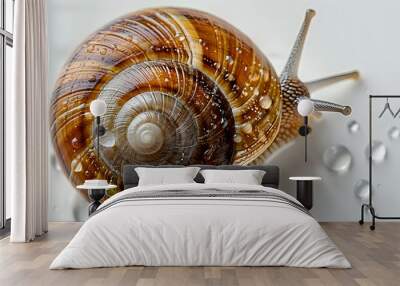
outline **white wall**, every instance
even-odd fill
[[[368,179],[367,159],[364,152],[368,142],[368,93],[400,94],[399,82],[400,74],[400,40],[398,36],[400,1],[353,0],[349,1],[259,0],[234,1],[218,0],[165,1],[161,0],[113,0],[48,0],[49,25],[50,83],[51,90],[55,80],[65,62],[74,50],[87,36],[106,23],[128,12],[151,6],[183,6],[201,9],[214,14],[230,22],[249,36],[268,57],[279,72],[284,64],[302,21],[306,8],[312,8],[317,11],[307,41],[301,65],[300,77],[307,80],[358,68],[363,78],[357,82],[345,82],[312,95],[316,98],[330,100],[353,107],[353,113],[350,119],[332,114],[324,115],[322,120],[313,123],[314,131],[310,138],[310,155],[308,164],[303,163],[303,143],[301,138],[275,156],[270,162],[280,165],[282,169],[282,189],[290,193],[294,192],[294,183],[288,181],[288,177],[294,175],[318,175],[324,179],[315,185],[315,198],[313,215],[321,221],[331,220],[336,221],[358,220],[360,201],[353,193],[353,189],[358,179]],[[396,177],[400,158],[400,141],[389,140],[386,134],[390,127],[400,124],[400,120],[386,119],[380,121],[379,133],[375,134],[388,146],[388,157],[383,163],[376,166],[376,197],[378,213],[384,215],[400,214],[400,190],[395,189],[400,180]],[[53,167],[50,178],[50,220],[72,220],[84,217],[86,203],[78,196],[74,192],[66,179]],[[336,174],[328,170],[322,163],[322,153],[329,147],[336,144],[344,145],[350,150],[353,159],[351,169],[345,174]],[[350,134],[346,126],[351,119],[360,122],[361,130],[356,134]],[[400,107],[400,100],[393,106]]]

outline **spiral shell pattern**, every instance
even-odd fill
[[[124,164],[183,164],[239,164],[244,165],[253,161],[269,147],[279,131],[282,102],[278,77],[268,60],[245,35],[226,22],[206,13],[188,9],[174,8],[159,8],[139,11],[120,18],[102,28],[87,39],[75,52],[64,68],[62,73],[57,81],[51,106],[51,132],[55,149],[67,175],[75,185],[91,178],[105,178],[121,185],[121,169]],[[100,118],[106,132],[100,139],[100,158],[94,150],[94,135],[95,121],[89,110],[90,102],[99,97],[107,102],[107,113]]]

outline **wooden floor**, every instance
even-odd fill
[[[328,223],[322,224],[324,228],[351,262],[354,268],[348,270],[332,269],[312,269],[277,267],[134,267],[79,270],[48,270],[49,264],[68,242],[80,227],[80,223],[51,223],[49,234],[29,244],[10,244],[7,238],[0,241],[0,286],[35,285],[66,285],[70,286],[81,285],[138,285],[142,286],[165,285],[169,286],[190,285],[224,285],[228,286],[295,285],[380,285],[385,286],[400,285],[400,223],[382,223],[378,224],[375,232],[371,232],[366,225],[360,226],[356,223]]]

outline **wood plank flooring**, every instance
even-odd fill
[[[278,267],[134,267],[91,269],[85,270],[48,270],[49,264],[74,235],[82,224],[76,223],[51,223],[49,233],[43,237],[29,244],[10,244],[7,238],[0,241],[0,286],[38,285],[42,286],[49,285],[66,286],[84,285],[82,286],[97,285],[176,286],[186,285],[201,286],[214,286],[219,285],[234,286],[295,285],[340,285],[383,286],[400,285],[400,223],[390,222],[379,222],[375,232],[369,231],[368,225],[360,226],[356,223],[322,223],[324,228],[354,266],[350,270],[335,269],[313,269]]]

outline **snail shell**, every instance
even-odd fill
[[[160,8],[143,10],[120,18],[102,28],[87,39],[74,53],[57,81],[51,106],[51,131],[55,149],[66,173],[74,184],[79,184],[86,179],[100,177],[121,183],[121,167],[125,164],[248,164],[265,151],[274,139],[279,130],[281,106],[280,86],[277,75],[268,60],[245,35],[223,20],[206,13],[188,9],[172,8]],[[90,101],[98,98],[105,100],[107,104],[106,114],[101,117],[101,123],[107,131],[101,138],[100,159],[94,149],[93,135],[94,119],[89,110]]]

